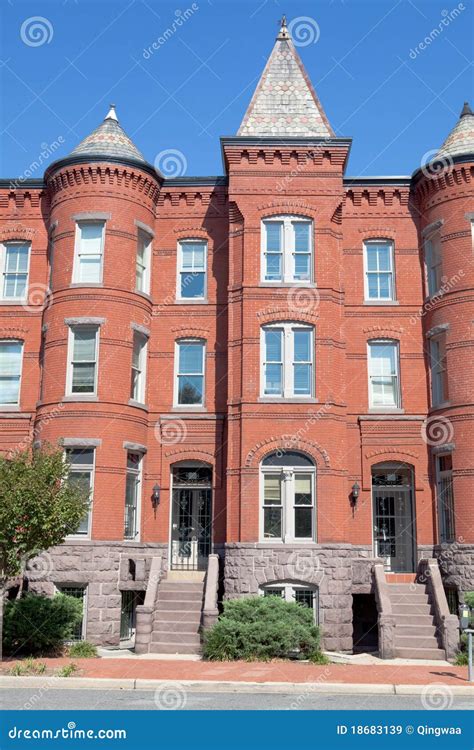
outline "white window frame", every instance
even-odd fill
[[[442,277],[443,273],[441,236],[439,229],[424,239],[424,251],[427,289],[429,299],[438,294],[442,285]],[[434,264],[435,254],[435,246],[437,247],[438,255],[438,262]]]
[[[142,503],[143,481],[143,462],[144,456],[143,451],[127,449],[126,452],[126,480],[124,504],[124,540],[133,541],[140,541],[141,535],[141,513]],[[137,478],[136,494],[135,517],[135,530],[133,535],[125,536],[126,506],[127,481],[130,474]],[[133,454],[139,456],[139,464],[137,469],[132,469],[128,467],[128,458],[129,454]]]
[[[176,292],[176,298],[178,301],[190,304],[203,302],[207,301],[208,269],[208,244],[206,240],[195,238],[184,238],[178,241],[177,258],[178,258],[177,267]],[[189,269],[183,269],[183,251],[182,246],[185,244],[192,244],[204,246],[204,270],[195,272]],[[182,295],[181,277],[183,273],[192,277],[193,273],[203,274],[204,278],[203,291],[203,295],[199,297],[187,297]]]
[[[91,285],[102,284],[103,280],[104,257],[105,235],[105,220],[93,220],[95,219],[85,220],[80,220],[76,221],[75,240],[74,259],[72,279],[72,283],[79,285],[87,286]],[[99,280],[92,282],[83,281],[80,279],[81,259],[82,254],[81,251],[81,227],[84,225],[98,225],[102,227],[102,231],[100,253],[100,265]]]
[[[148,338],[142,331],[133,330],[131,370],[131,378],[130,399],[141,404],[146,404],[146,380],[147,360]],[[136,342],[140,342],[140,349],[138,355],[138,368],[134,368],[134,354]],[[134,372],[138,372],[138,379],[134,380]],[[135,395],[133,386],[138,383]]]
[[[401,397],[400,359],[400,344],[398,340],[392,339],[372,339],[367,342],[367,360],[368,382],[368,400],[370,409],[379,410],[391,410],[400,409],[402,404]],[[371,352],[371,348],[375,345],[391,346],[395,347],[395,375],[397,387],[395,393],[395,404],[376,404],[373,402],[372,377],[377,377],[371,370],[372,361]]]
[[[364,298],[366,302],[374,303],[378,303],[382,302],[387,303],[396,301],[395,272],[395,250],[393,240],[383,239],[384,238],[377,239],[373,238],[364,242],[363,245],[364,282]],[[390,268],[389,271],[369,271],[368,266],[368,249],[372,245],[384,245],[389,247]],[[387,297],[370,297],[369,284],[369,275],[390,274],[390,280],[391,296]]]
[[[75,451],[92,450],[93,454],[93,460],[92,464],[86,464],[87,467],[92,467],[87,469],[90,473],[91,478],[90,483],[90,496],[89,494],[90,502],[88,512],[87,526],[88,526],[86,533],[75,532],[66,536],[69,539],[91,539],[92,519],[94,494],[96,463],[96,447],[92,446],[68,445],[64,452],[65,461],[68,462],[68,452]]]
[[[432,337],[429,344],[430,348],[430,366],[431,388],[431,394],[432,406],[435,407],[447,402],[449,397],[448,390],[447,369],[446,332],[445,333]]]
[[[312,466],[285,467],[271,466],[265,466],[261,464],[259,474],[260,520],[260,542],[267,544],[294,544],[315,542],[317,537],[316,475],[316,468]],[[264,479],[266,475],[278,476],[280,479],[282,517],[282,538],[268,538],[264,536]],[[295,507],[312,507],[312,521],[313,533],[311,537],[295,537]],[[295,506],[295,479],[296,475],[311,475],[312,506]]]
[[[139,229],[137,235],[136,265],[135,282],[135,290],[136,292],[149,295],[150,291],[151,268],[152,246],[152,242],[153,238],[144,229]],[[141,241],[144,245],[144,259],[143,264],[139,262],[139,254],[138,252]],[[138,268],[139,264],[143,270],[143,288],[139,289],[139,283]]]
[[[24,350],[25,348],[24,341],[20,339],[0,339],[0,344],[5,343],[14,344],[12,343],[20,344],[20,371],[18,385],[18,396],[16,402],[12,402],[0,403],[0,407],[7,410],[10,408],[14,409],[20,405],[21,397],[22,382],[23,370]]]
[[[313,605],[312,609],[314,617],[315,624],[319,625],[319,591],[318,587],[311,584],[300,584],[284,580],[286,581],[277,581],[268,583],[260,587],[258,592],[260,596],[271,595],[266,592],[273,589],[280,590],[283,594],[281,598],[290,603],[296,603],[295,591],[302,590],[311,592],[313,600]]]
[[[434,456],[435,465],[436,487],[438,518],[438,525],[439,543],[451,542],[455,540],[455,523],[454,500],[453,469],[441,471],[440,466],[440,459],[449,455],[452,462],[452,452],[446,451]],[[442,509],[442,496],[443,492],[441,486],[443,479],[450,479],[450,494],[452,521],[452,535],[447,536],[446,529],[446,515]]]
[[[55,591],[59,594],[64,594],[66,589],[82,589],[84,593],[82,598],[83,606],[83,616],[81,626],[81,640],[72,639],[66,643],[75,643],[87,640],[87,615],[88,593],[88,583],[76,583],[62,582],[55,584]]]
[[[31,243],[19,240],[12,240],[0,244],[0,269],[1,273],[0,286],[0,301],[15,304],[22,304],[28,300],[29,279],[31,256]],[[6,296],[4,293],[5,285],[5,278],[7,274],[6,266],[7,258],[8,248],[14,246],[27,247],[28,249],[27,268],[26,273],[25,292],[23,296],[17,297]]]
[[[66,374],[66,396],[75,397],[82,399],[92,398],[97,396],[97,391],[99,364],[99,344],[100,338],[99,333],[100,329],[100,325],[93,324],[77,323],[69,326],[68,339],[67,373]],[[75,330],[80,328],[95,329],[96,333],[95,354],[94,389],[92,392],[72,392],[73,374],[73,362]]]
[[[306,401],[314,398],[315,390],[315,331],[314,326],[296,321],[284,321],[261,326],[260,333],[260,397],[265,400],[298,400]],[[266,347],[265,334],[266,330],[279,330],[283,331],[282,352],[282,394],[265,394],[266,380],[265,376],[266,356]],[[310,394],[294,394],[294,335],[295,330],[304,330],[310,332],[311,358],[309,364],[311,365]]]
[[[260,275],[261,283],[267,285],[279,285],[283,284],[302,285],[314,284],[314,222],[312,218],[306,216],[289,214],[287,215],[277,215],[266,217],[261,221],[261,257],[260,261],[261,273]],[[281,242],[281,279],[266,280],[266,224],[276,222],[283,223]],[[298,222],[309,224],[309,264],[310,268],[309,279],[296,279],[294,273],[295,237],[293,228],[293,224]]]
[[[206,400],[206,360],[207,344],[206,340],[200,338],[187,337],[175,340],[174,363],[173,388],[173,407],[184,410],[201,410],[205,408]],[[179,359],[180,345],[188,343],[201,343],[203,352],[202,361],[202,374],[203,382],[202,403],[198,404],[180,404],[179,401],[179,373]]]

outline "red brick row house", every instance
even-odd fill
[[[352,140],[334,134],[284,24],[236,136],[221,138],[224,176],[164,178],[142,155],[120,126],[113,106],[102,124],[67,156],[48,167],[43,179],[0,184],[2,291],[0,311],[0,447],[4,452],[32,443],[61,443],[71,464],[71,479],[90,488],[91,508],[76,534],[45,555],[46,571],[29,584],[48,593],[63,589],[84,599],[83,638],[116,647],[137,629],[137,649],[193,652],[198,646],[202,609],[215,597],[216,554],[220,562],[220,598],[273,593],[312,607],[329,650],[377,647],[385,654],[444,656],[443,621],[466,591],[474,589],[473,462],[474,374],[472,363],[474,312],[473,224],[474,116],[468,104],[433,161],[410,176],[349,177],[345,174]]]

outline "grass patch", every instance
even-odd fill
[[[88,658],[97,657],[97,647],[89,642],[87,641],[79,641],[70,645],[67,650],[68,656],[72,658]]]
[[[66,678],[74,675],[78,671],[78,667],[75,663],[71,662],[70,664],[67,664],[60,668],[56,673],[57,676]]]

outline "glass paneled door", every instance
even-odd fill
[[[173,468],[172,477],[172,519],[171,542],[171,568],[177,570],[206,570],[211,547],[211,496],[212,470],[208,467],[201,465],[184,465]]]
[[[372,487],[374,522],[374,554],[383,559],[387,570],[395,572],[415,572],[415,555],[416,537],[413,513],[413,497],[412,474],[410,469],[398,466],[379,466],[372,469]]]

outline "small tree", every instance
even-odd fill
[[[69,468],[61,449],[48,447],[40,449],[28,449],[16,452],[9,456],[0,456],[0,660],[2,655],[1,647],[2,641],[3,605],[5,586],[8,579],[23,573],[27,562],[30,558],[64,541],[67,535],[76,531],[88,510],[90,496],[75,484],[68,482]]]

